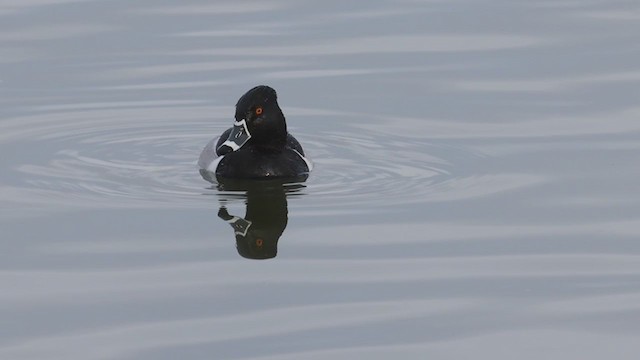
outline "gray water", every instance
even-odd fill
[[[636,359],[640,350],[640,10],[637,1],[584,0],[550,1],[247,1],[1,0],[0,17],[0,359],[605,359]],[[196,162],[203,145],[232,124],[235,102],[248,88],[264,83],[276,88],[291,133],[301,142],[316,167],[307,182],[277,195],[279,207],[261,198],[252,201],[285,223],[274,259],[256,260],[240,257],[233,229],[217,215],[221,209],[243,219],[250,197],[243,191],[219,190],[199,176]]]

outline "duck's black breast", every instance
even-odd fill
[[[264,151],[258,148],[248,146],[248,147],[229,153],[222,158],[217,166],[215,173],[218,177],[239,179],[246,178],[264,178],[287,177],[295,177],[306,174],[310,171],[309,164],[305,160],[302,153],[296,149],[287,146],[280,151]]]

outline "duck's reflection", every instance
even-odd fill
[[[238,254],[245,258],[252,259],[267,259],[274,258],[277,254],[278,241],[287,226],[288,220],[288,210],[287,197],[294,194],[298,195],[302,194],[301,190],[305,187],[302,182],[306,180],[306,176],[302,178],[279,180],[267,180],[219,181],[217,186],[220,193],[220,207],[218,213],[218,217],[226,222],[233,228]],[[230,214],[225,205],[239,199],[244,199],[246,206],[245,216]]]

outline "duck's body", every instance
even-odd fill
[[[238,150],[222,155],[216,151],[228,138],[233,128],[229,128],[220,137],[210,141],[201,153],[198,163],[200,168],[214,174],[218,177],[234,179],[248,179],[282,177],[289,178],[297,177],[309,172],[311,167],[304,155],[304,151],[299,143],[292,135],[288,134],[286,146],[278,151],[269,151],[247,144]]]
[[[275,90],[267,86],[259,86],[250,90],[240,98],[236,106],[236,121],[233,127],[225,131],[220,137],[209,142],[202,152],[199,159],[198,164],[202,171],[214,174],[216,178],[240,179],[271,178],[293,178],[308,174],[312,167],[310,161],[306,159],[301,145],[292,135],[287,132],[285,119],[279,107]]]

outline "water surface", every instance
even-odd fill
[[[633,1],[369,1],[361,3],[294,1],[207,1],[5,0],[0,3],[0,314],[0,359],[426,359],[498,358],[633,359],[639,354],[640,316],[640,105],[640,50],[638,43],[640,8]],[[195,163],[204,144],[231,125],[237,98],[258,83],[275,87],[291,132],[299,139],[316,167],[303,186],[286,187],[266,194],[220,189],[201,178]],[[228,217],[253,221],[270,253],[269,260],[248,260],[236,235],[247,228],[230,226]]]

